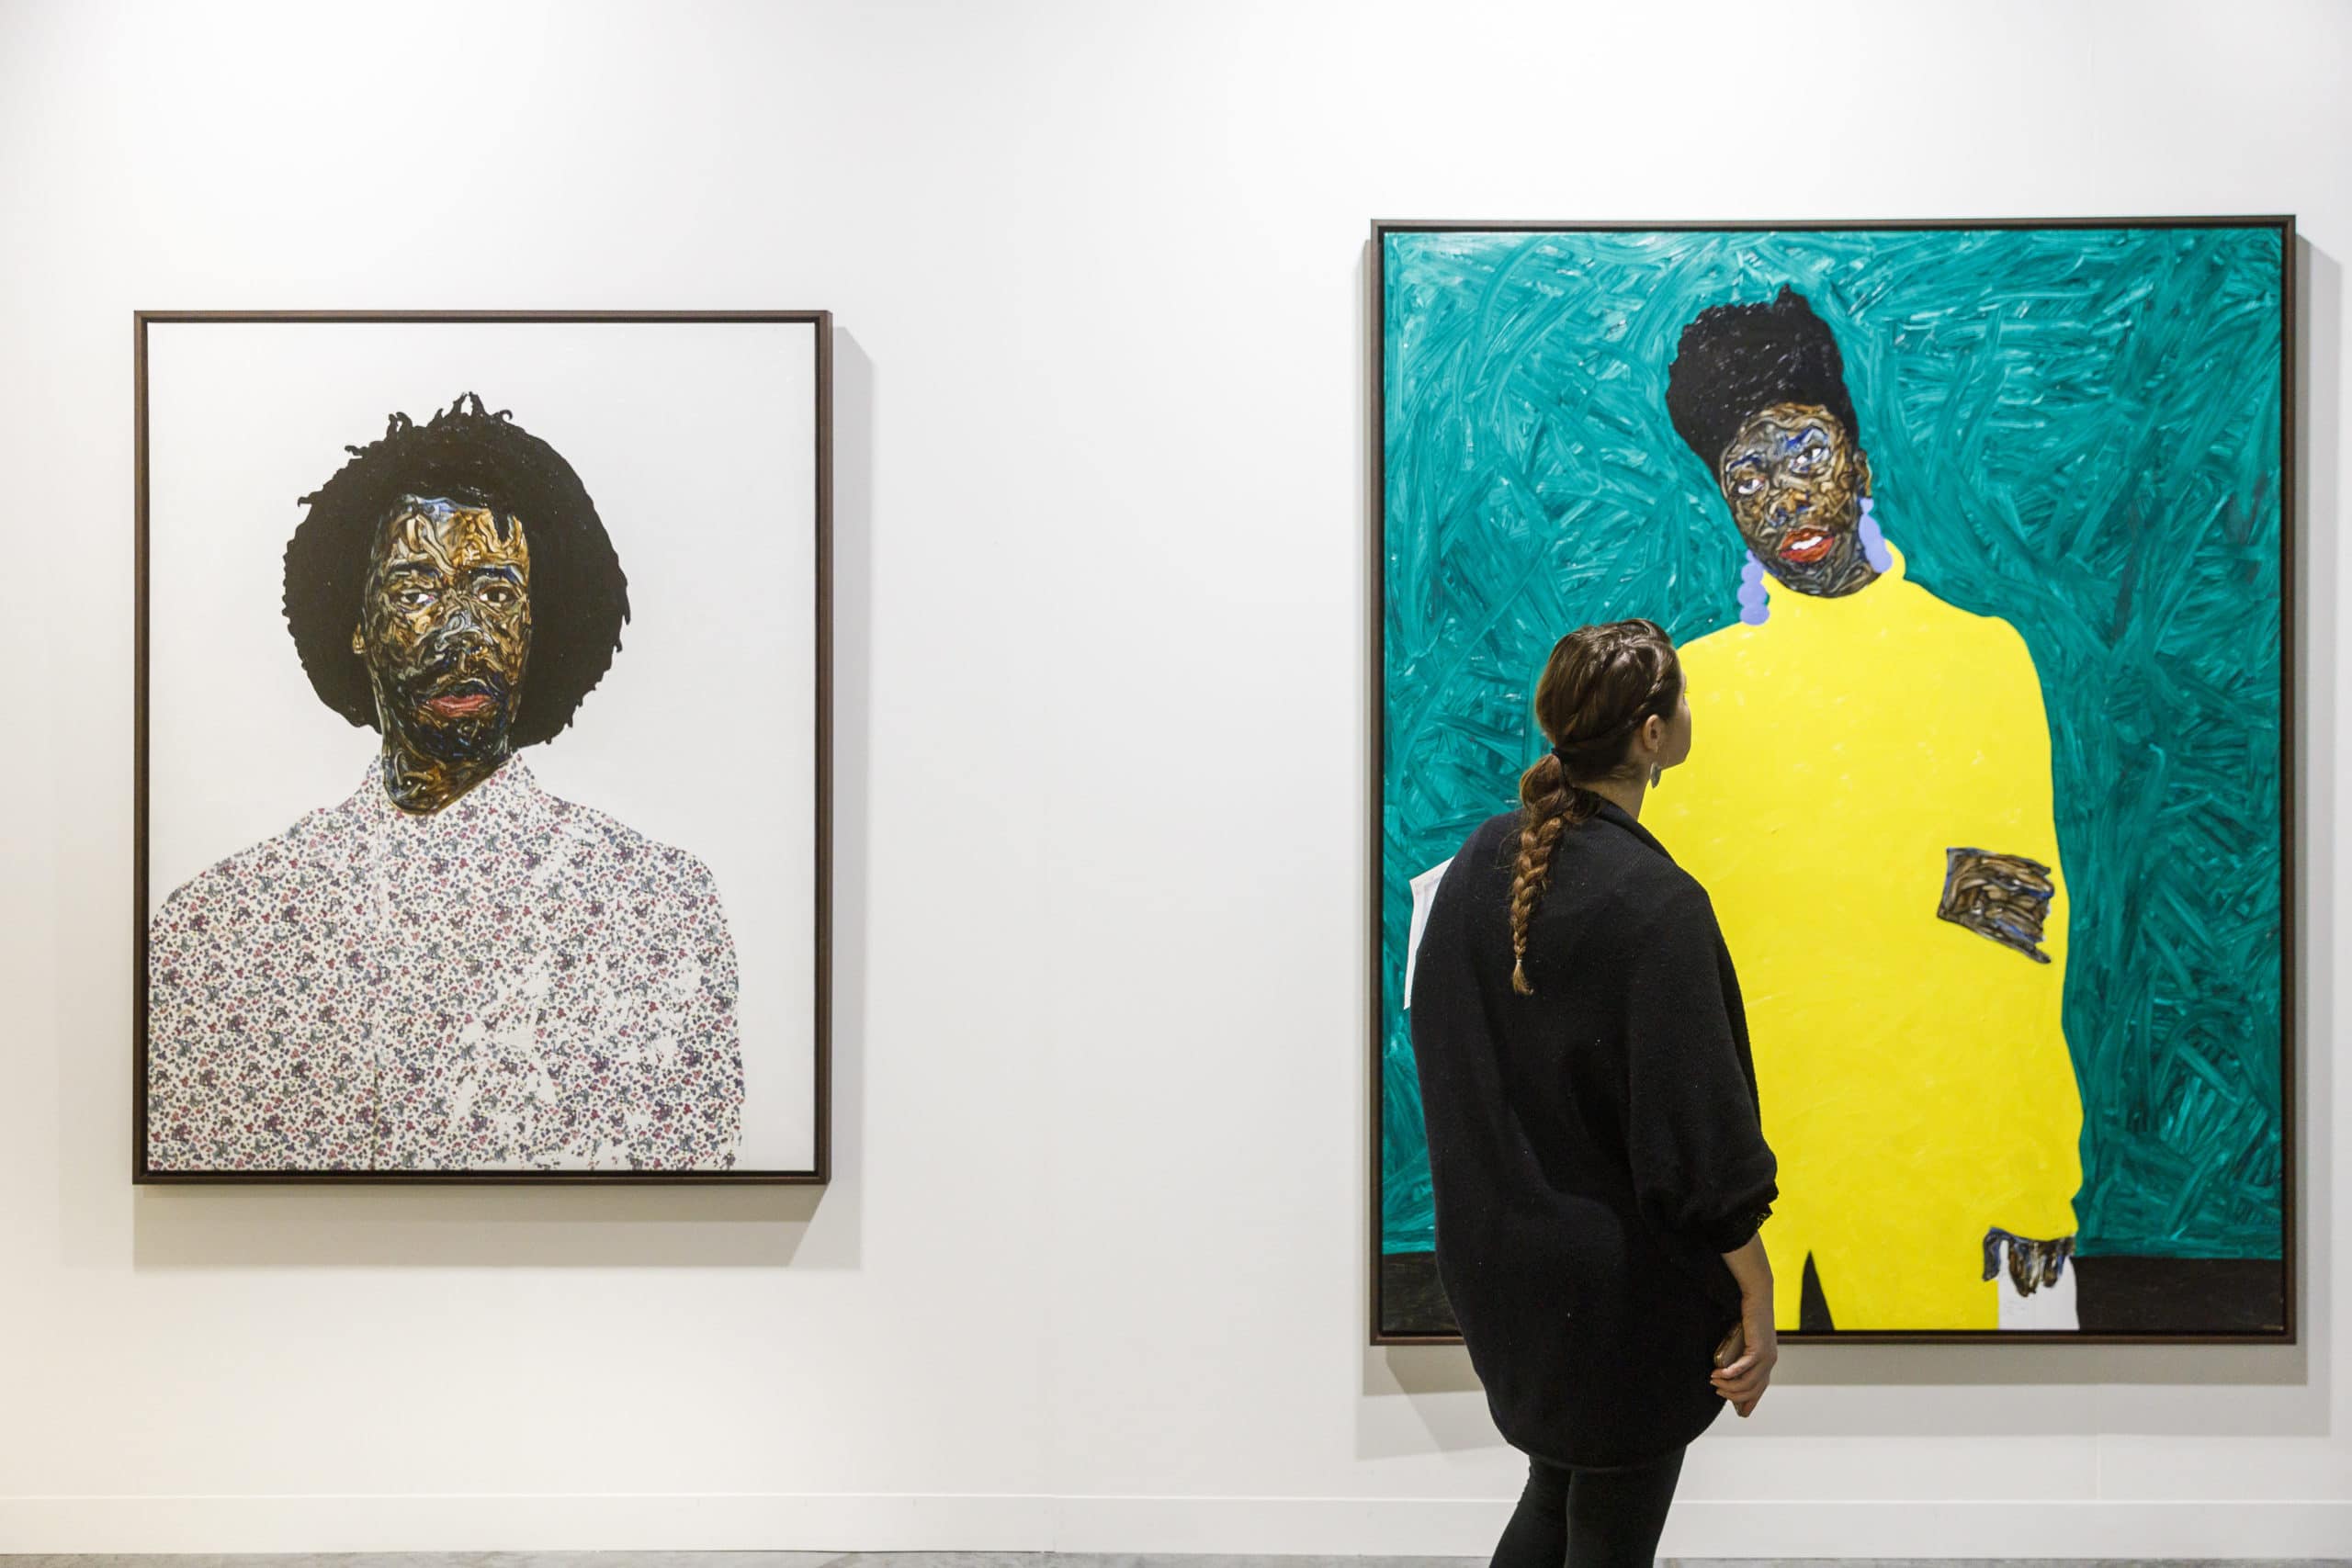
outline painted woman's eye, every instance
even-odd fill
[[[1745,472],[1735,479],[1733,487],[1735,494],[1741,496],[1752,496],[1762,489],[1762,478],[1752,472]]]

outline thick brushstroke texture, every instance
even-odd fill
[[[1950,604],[2009,621],[2029,641],[2050,716],[2058,827],[2075,908],[2064,1016],[2085,1105],[2080,1252],[2211,1258],[2278,1257],[2281,1247],[2279,700],[2279,237],[2268,229],[1836,233],[1416,234],[1385,240],[1386,750],[1384,772],[1384,1242],[1389,1252],[1428,1247],[1431,1215],[1418,1091],[1398,997],[1413,875],[1452,853],[1476,821],[1510,804],[1516,773],[1542,749],[1529,712],[1534,674],[1559,632],[1589,621],[1646,615],[1681,643],[1736,620],[1743,550],[1711,478],[1669,426],[1662,389],[1679,330],[1706,306],[1799,288],[1837,333],[1877,485],[1915,578]]]
[[[511,753],[510,723],[524,684],[532,632],[527,533],[519,519],[439,498],[412,498],[378,535],[351,650],[367,662],[383,745],[381,772],[387,794],[405,811],[434,813],[496,772]]]

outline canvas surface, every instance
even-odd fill
[[[1385,231],[1379,239],[1383,341],[1380,1325],[1394,1335],[1450,1329],[1431,1273],[1428,1169],[1402,993],[1416,878],[1450,856],[1478,820],[1516,805],[1516,777],[1546,746],[1530,714],[1534,682],[1554,639],[1577,625],[1638,615],[1659,621],[1683,651],[1697,737],[1690,764],[1665,777],[1643,818],[1710,890],[1742,975],[1783,1198],[1767,1229],[1792,1329],[2262,1333],[2282,1323],[2282,231],[2248,227],[1686,231]],[[1805,592],[1809,536],[1766,564],[1736,525],[1720,452],[1746,408],[1714,420],[1668,408],[1680,355],[1687,408],[1701,355],[1682,334],[1713,310],[1770,306],[1790,290],[1837,345],[1866,507],[1849,583]],[[1776,344],[1721,354],[1718,380]],[[1793,452],[1796,425],[1763,433]]]
[[[808,321],[153,321],[147,326],[147,837],[149,1156],[158,1170],[463,1171],[467,1169],[810,1171],[816,1164],[818,328]],[[447,468],[430,482],[391,475],[392,489],[426,491],[397,547],[288,549],[335,478],[404,442],[472,392],[483,400],[469,425],[526,432],[522,467],[573,472],[614,560],[585,565],[558,549],[571,499],[490,506],[472,521]],[[558,734],[515,742],[509,765],[435,811],[393,805],[367,682],[413,613],[418,640],[401,646],[452,729],[505,704],[539,714],[582,657],[610,660]],[[440,651],[527,606],[537,639],[500,659],[490,639],[438,674]],[[578,632],[579,606],[626,581],[627,622]],[[297,647],[302,604],[350,629]],[[360,696],[340,712],[322,694],[346,675]],[[467,474],[504,463],[466,447]]]

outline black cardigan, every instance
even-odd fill
[[[1737,1317],[1738,1290],[1720,1255],[1747,1241],[1775,1194],[1776,1159],[1764,1141],[1738,983],[1704,891],[1629,814],[1604,803],[1598,817],[1563,833],[1548,886],[1530,928],[1526,966],[1534,995],[1514,993],[1509,913],[1520,818],[1500,816],[1479,827],[1441,879],[1418,953],[1409,1014],[1431,1161],[1439,1272],[1501,1432],[1515,1447],[1561,1464],[1611,1466],[1642,1462],[1695,1438],[1724,1405],[1709,1381],[1712,1350]]]

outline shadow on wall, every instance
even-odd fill
[[[2327,1436],[2334,1347],[2324,1337],[2331,1318],[2332,1133],[2326,1113],[2333,1094],[2335,824],[2324,804],[2336,797],[2339,631],[2334,613],[2315,625],[2307,604],[2342,569],[2333,520],[2339,504],[2344,266],[2299,238],[2295,273],[2297,440],[2293,626],[2298,685],[2291,697],[2297,778],[2293,840],[2298,876],[2294,937],[2296,1087],[2292,1209],[2299,1277],[2291,1282],[2300,1343],[2285,1346],[1811,1344],[1784,1346],[1770,1397],[1749,1423],[1724,1417],[1712,1432],[1738,1438],[1917,1436],[1926,1427],[1948,1437],[2115,1436]],[[1357,1409],[1357,1457],[1368,1459],[1502,1447],[1465,1351],[1455,1346],[1366,1348]],[[1358,1299],[1353,1322],[1367,1321],[1369,1302]],[[1360,270],[1359,290],[1369,289],[1369,265]]]
[[[153,1186],[132,1190],[132,1264],[141,1269],[261,1267],[779,1267],[854,1269],[861,1262],[863,1125],[868,913],[874,364],[849,333],[834,334],[832,1185],[829,1188]]]
[[[257,1267],[436,1267],[781,1266],[797,1262],[824,1195],[813,1189],[288,1186],[211,1188],[193,1186],[143,1187],[134,1194],[133,1258],[136,1269]]]

